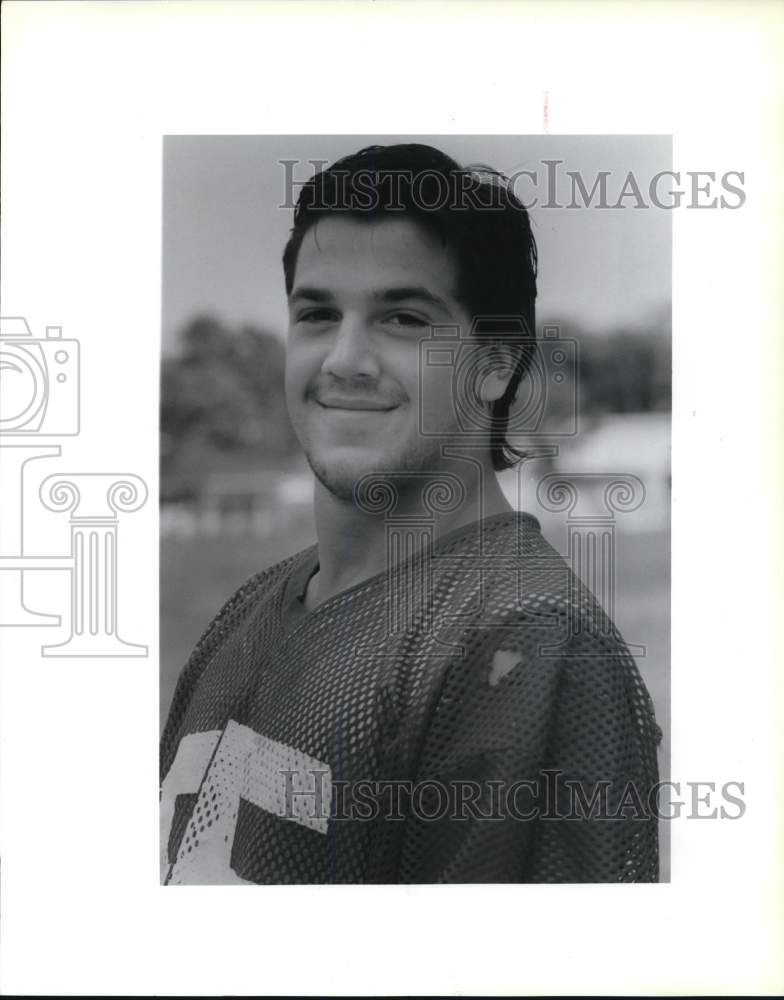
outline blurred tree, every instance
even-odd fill
[[[279,465],[299,448],[286,411],[284,392],[284,347],[280,337],[248,325],[235,332],[226,328],[215,317],[201,316],[190,322],[181,333],[179,354],[163,359],[161,378],[161,493],[164,500],[197,495],[217,456],[235,455],[249,467]]]
[[[660,411],[669,410],[671,405],[671,344],[669,311],[641,327],[612,330],[602,334],[587,336],[573,329],[569,332],[579,341],[578,373],[582,411],[586,414],[607,412],[618,413]]]

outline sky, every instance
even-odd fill
[[[588,192],[601,171],[608,171],[608,203],[615,203],[631,170],[647,205],[650,179],[672,165],[670,136],[454,136],[303,136],[257,135],[253,136],[166,136],[163,155],[162,341],[165,354],[175,350],[178,333],[194,315],[208,313],[235,327],[249,322],[284,336],[287,318],[281,256],[292,222],[292,209],[286,207],[286,171],[280,160],[297,160],[293,175],[304,182],[313,172],[312,159],[332,161],[371,143],[422,142],[438,147],[464,165],[481,162],[509,174],[519,170],[536,171],[536,181],[521,175],[516,191],[524,198],[539,197],[540,204],[529,211],[539,254],[537,316],[540,321],[550,318],[573,319],[589,332],[624,325],[632,328],[669,306],[671,298],[672,212],[656,207],[636,208],[634,196],[625,198],[621,209],[543,207],[548,200],[547,170],[557,174],[556,200],[565,205],[571,199],[571,185],[565,171],[579,171]],[[660,184],[660,200],[667,201],[667,182]],[[543,160],[562,160],[560,165],[547,167]]]

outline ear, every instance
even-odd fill
[[[483,402],[488,403],[494,402],[502,397],[515,370],[516,362],[515,355],[508,344],[497,344],[488,345],[488,354],[485,360],[484,374],[480,386],[480,395]]]

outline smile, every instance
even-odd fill
[[[364,413],[373,412],[386,413],[398,408],[395,406],[388,406],[362,401],[345,400],[345,401],[330,403],[324,403],[316,401],[321,408],[328,411],[345,412],[359,412]]]

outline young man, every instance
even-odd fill
[[[425,145],[365,148],[316,175],[300,193],[283,265],[290,306],[285,389],[291,419],[314,474],[317,544],[256,575],[230,599],[204,634],[179,680],[162,741],[162,868],[166,883],[655,881],[658,876],[656,815],[650,811],[658,735],[649,696],[619,633],[541,535],[536,520],[509,507],[494,474],[521,458],[505,438],[514,401],[535,351],[536,250],[526,211],[500,175],[460,169],[449,157]]]

